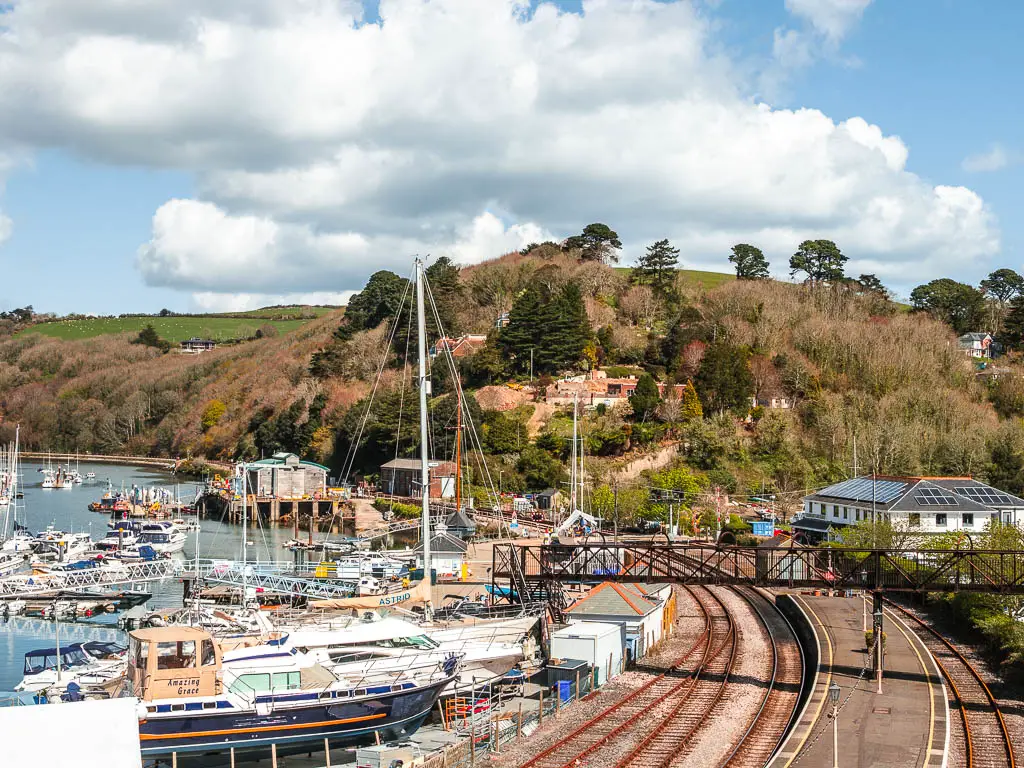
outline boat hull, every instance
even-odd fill
[[[310,750],[315,743],[321,748],[328,738],[332,749],[375,743],[378,733],[381,740],[404,738],[414,732],[429,715],[448,679],[444,679],[432,685],[384,694],[356,701],[334,700],[318,701],[318,693],[308,693],[310,705],[274,708],[257,703],[257,709],[266,708],[265,715],[251,710],[234,713],[218,710],[207,712],[185,713],[180,717],[158,717],[140,721],[140,749],[144,758],[168,757],[174,753],[179,758],[204,756],[202,765],[210,765],[209,755],[231,751],[253,757],[269,752],[273,743],[279,755]]]

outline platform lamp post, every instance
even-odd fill
[[[884,643],[883,638],[883,610],[880,608],[873,613],[874,619],[875,641],[877,665],[877,693],[882,695],[883,663],[883,647]]]
[[[833,768],[838,768],[839,764],[838,751],[838,726],[837,722],[838,716],[838,707],[841,694],[841,689],[833,680],[830,685],[828,691],[832,707],[833,737]]]

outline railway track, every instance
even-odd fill
[[[999,704],[976,669],[964,655],[938,631],[910,611],[886,599],[887,606],[911,620],[915,632],[931,653],[948,683],[959,709],[966,768],[1016,768],[1012,742]]]
[[[690,675],[679,676],[686,671],[683,667],[696,658],[698,667],[702,666],[717,640],[715,620],[707,606],[711,599],[696,597],[701,592],[711,593],[701,588],[684,587],[694,598],[704,619],[704,627],[696,641],[663,673],[655,676],[615,704],[604,710],[523,764],[520,768],[559,768],[583,764],[596,753],[622,734],[634,729],[638,720],[650,711],[663,708],[663,703],[680,695],[693,684]],[[720,610],[724,613],[724,607],[719,603]]]
[[[803,670],[803,654],[794,629],[788,620],[760,590],[744,589],[743,594],[758,615],[769,639],[770,658],[766,661],[769,671],[766,690],[759,707],[740,740],[722,764],[723,768],[744,768],[766,765],[778,748],[789,729],[795,716],[804,679]]]
[[[694,670],[691,684],[674,692],[655,716],[645,718],[643,725],[646,735],[627,755],[616,763],[617,768],[666,768],[674,761],[685,757],[691,745],[691,739],[703,725],[724,695],[739,649],[737,630],[732,614],[712,591],[695,592],[711,619],[711,640],[700,663]]]

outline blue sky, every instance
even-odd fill
[[[905,294],[916,283],[946,275],[975,283],[999,265],[1021,269],[1020,178],[1022,105],[1017,79],[1024,57],[1016,37],[1024,25],[1024,4],[931,0],[859,0],[864,12],[832,28],[829,8],[851,0],[727,0],[697,4],[693,13],[612,12],[589,7],[572,30],[534,21],[527,35],[514,15],[492,25],[463,0],[435,0],[447,13],[418,16],[420,0],[394,0],[383,8],[383,34],[346,37],[345,19],[309,19],[310,50],[333,50],[315,32],[337,22],[339,62],[295,61],[297,77],[283,84],[260,80],[244,81],[220,62],[237,54],[250,67],[283,68],[251,29],[290,35],[288,3],[250,2],[244,11],[221,10],[237,3],[153,0],[162,10],[142,20],[118,16],[118,3],[100,0],[58,22],[27,11],[8,14],[19,39],[0,53],[0,108],[0,183],[6,178],[0,211],[10,222],[10,236],[0,242],[0,309],[31,304],[39,311],[104,313],[243,307],[290,298],[340,300],[377,267],[395,267],[420,248],[470,262],[543,236],[563,237],[592,220],[606,220],[624,236],[627,261],[662,231],[681,245],[686,265],[727,271],[725,243],[761,238],[777,273],[783,273],[789,242],[808,233],[835,238],[847,253]],[[764,144],[753,120],[757,103],[771,104],[776,125],[804,107],[820,115]],[[133,81],[125,40],[146,45],[143,69],[165,54],[175,62]],[[208,57],[191,73],[189,20],[206,19]],[[881,150],[858,128],[852,150],[841,125],[858,117],[891,139]],[[396,50],[410,52],[410,84],[386,64],[359,74],[360,62],[393,60]],[[750,166],[753,191],[745,195],[733,157],[778,155]],[[577,146],[591,142],[612,172],[594,175],[593,160]],[[797,59],[780,59],[778,38],[792,31]],[[522,168],[520,143],[536,147],[537,167]],[[658,159],[672,157],[679,173],[659,175]],[[386,40],[406,24],[413,27],[397,49]],[[934,188],[966,188],[952,204]],[[738,129],[703,128],[702,114]],[[658,91],[669,92],[675,110],[663,113]],[[814,169],[820,165],[829,182],[816,190]],[[35,0],[57,11],[72,0]],[[568,125],[565,139],[547,143],[559,125]],[[28,43],[30,30],[45,33],[47,43]],[[703,177],[737,179],[720,189]],[[345,94],[341,107],[324,101],[339,91]],[[650,131],[651,119],[665,120],[664,130]],[[565,1],[563,9],[579,13],[581,3]],[[530,45],[550,34],[544,52]],[[633,32],[615,31],[635,19]],[[891,203],[900,214],[878,213]],[[889,222],[880,235],[876,215]],[[875,155],[858,158],[866,143]]]

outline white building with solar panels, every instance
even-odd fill
[[[860,477],[834,484],[804,498],[803,516],[793,524],[795,529],[821,535],[827,530],[874,519],[885,520],[922,534],[958,531],[981,533],[992,520],[1015,525],[1024,521],[1024,499],[1015,496],[968,477]]]

